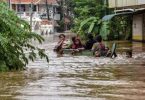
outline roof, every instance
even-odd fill
[[[119,16],[130,15],[134,15],[141,14],[145,13],[145,8],[141,9],[138,9],[132,12],[125,12],[113,14],[107,15],[102,18],[102,21],[108,21],[115,17],[115,16]]]
[[[31,3],[38,4],[36,3],[41,4],[45,4],[46,2],[46,0],[11,0],[11,3],[14,4],[29,4]],[[58,2],[55,0],[47,0],[48,4],[56,4]]]
[[[55,0],[47,0],[47,3],[50,4],[57,4],[57,1]],[[37,2],[35,3],[40,4],[45,4],[46,2],[46,0],[37,0]]]
[[[29,4],[33,2],[33,3],[39,0],[11,0],[11,3],[14,4]]]
[[[145,8],[143,9],[139,9],[134,11],[134,15],[138,14],[142,14],[145,13]]]
[[[102,21],[108,21],[115,17],[116,16],[121,16],[128,15],[132,15],[134,13],[132,12],[122,12],[124,13],[119,13],[107,15],[102,18]]]
[[[115,16],[117,15],[115,14],[109,14],[111,15],[107,15],[102,18],[103,21],[106,21],[111,19]]]

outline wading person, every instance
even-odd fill
[[[102,44],[102,38],[99,34],[96,39],[97,42],[93,44],[92,50],[95,57],[107,56],[109,52],[109,48],[106,48],[104,44],[103,42]]]
[[[88,34],[88,40],[85,44],[85,49],[87,50],[91,50],[94,43],[95,43],[95,39],[94,41],[92,34]]]
[[[59,40],[57,44],[54,49],[55,53],[56,51],[59,57],[60,56],[63,54],[63,46],[65,46],[65,35],[64,34],[60,34],[59,36]]]
[[[72,54],[79,52],[83,50],[84,50],[84,48],[80,40],[81,39],[75,38],[77,37],[72,37],[72,43],[70,48],[73,49]]]

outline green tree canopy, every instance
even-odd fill
[[[74,9],[74,16],[75,14],[74,22],[74,26],[72,30],[75,32],[77,32],[83,36],[85,37],[87,35],[84,33],[98,33],[100,28],[100,19],[104,16],[106,11],[105,11],[107,6],[105,5],[104,4],[103,0],[73,0],[75,6]]]
[[[37,47],[32,45],[31,40],[34,39],[40,43],[41,43],[45,40],[40,36],[32,32],[31,32],[29,24],[23,20],[22,20],[19,18],[17,16],[13,11],[9,10],[9,9],[5,3],[1,2],[0,5],[0,70],[10,70],[17,69],[15,70],[22,69],[28,64],[29,59],[33,61],[37,56],[36,52],[37,50],[38,54],[41,58],[44,57],[48,60],[48,58],[46,54],[45,55],[44,50],[41,49]],[[29,53],[25,54],[25,51],[29,51]]]

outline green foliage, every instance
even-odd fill
[[[101,34],[103,38],[103,39],[108,40],[127,40],[131,39],[132,27],[132,21],[131,16],[127,15],[125,17],[125,15],[123,16],[117,16],[113,18],[111,19],[113,20],[103,22],[101,29],[100,35]]]
[[[41,43],[45,40],[40,36],[30,31],[30,27],[28,23],[23,20],[22,20],[19,18],[17,16],[13,11],[9,10],[6,4],[2,2],[0,4],[0,71],[4,71],[4,69],[9,70],[20,70],[24,68],[28,63],[29,59],[33,61],[36,57],[36,51],[38,51],[41,58],[44,57],[48,60],[48,58],[44,51],[37,47],[32,45],[31,40],[33,39],[39,42],[40,43]],[[25,54],[25,51],[29,51],[29,53],[27,54]]]
[[[104,1],[106,0],[73,0],[74,4],[75,4],[74,11],[75,16],[74,21],[74,23],[72,31],[79,34],[84,39],[86,39],[87,34],[85,33],[93,33],[94,36],[100,33],[104,40],[118,40],[122,39],[126,40],[131,38],[131,28],[132,22],[130,18],[130,16],[120,16],[114,17],[111,21],[103,22],[101,21],[102,17],[106,15],[108,11],[107,4],[104,4]]]
[[[80,30],[84,30],[88,33],[93,33],[91,32],[95,33],[93,32],[98,33],[99,32],[98,27],[102,26],[101,25],[101,20],[99,18],[95,17],[91,17],[87,19],[82,22],[81,23],[79,30],[80,32]],[[90,28],[86,28],[86,26],[88,27]]]
[[[72,31],[81,35],[83,35],[84,38],[87,35],[84,33],[90,33],[90,32],[94,34],[100,33],[98,32],[101,30],[99,30],[101,26],[101,19],[105,14],[107,6],[103,4],[103,1],[101,0],[73,0],[74,4],[75,2],[74,13],[75,15],[73,28]]]
[[[109,29],[110,23],[109,21],[104,21],[102,24],[101,31],[100,29],[100,34],[104,40],[108,40],[108,37],[112,37],[108,35],[112,35],[111,34]]]
[[[64,30],[64,21],[62,20],[58,21],[57,22],[59,26],[57,29],[58,32],[63,32]]]

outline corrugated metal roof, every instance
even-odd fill
[[[106,21],[110,20],[114,17],[116,16],[127,15],[134,15],[141,14],[145,13],[145,8],[141,8],[143,9],[138,9],[133,12],[125,12],[113,14],[107,15],[102,18],[102,21]]]
[[[145,13],[145,8],[141,8],[143,9],[138,9],[134,11],[134,14],[141,14]]]
[[[116,14],[110,14],[112,15],[107,15],[102,18],[103,21],[111,20],[115,15],[116,17]]]
[[[115,17],[116,16],[117,16],[130,15],[134,13],[132,12],[122,12],[124,13],[119,13],[107,15],[102,18],[102,21],[108,21]]]

